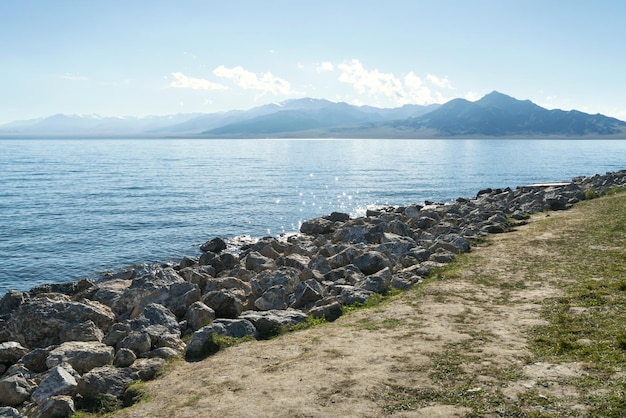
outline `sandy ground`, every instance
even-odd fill
[[[579,365],[535,363],[527,347],[527,333],[529,328],[540,323],[540,303],[544,298],[559,295],[559,289],[550,285],[550,280],[528,280],[527,273],[519,270],[518,260],[542,255],[541,241],[552,236],[537,228],[535,220],[547,215],[538,215],[533,221],[513,232],[492,236],[490,244],[473,248],[473,256],[478,258],[477,266],[463,272],[461,280],[439,280],[400,295],[392,302],[372,309],[357,311],[330,324],[290,334],[268,341],[248,342],[225,350],[201,362],[175,363],[165,375],[148,385],[152,400],[115,413],[120,417],[374,417],[382,416],[461,417],[472,411],[461,402],[445,404],[438,400],[410,402],[410,394],[456,387],[454,375],[469,381],[473,387],[463,386],[463,396],[488,396],[497,392],[513,404],[530,390],[539,396],[570,399],[574,389],[556,384],[545,384],[546,380],[583,373]],[[447,362],[461,355],[463,360],[460,375],[445,369]],[[575,209],[551,215],[575,223]],[[503,416],[507,411],[494,410],[482,416]],[[483,283],[473,279],[478,275],[493,278]],[[573,409],[583,406],[572,404]]]

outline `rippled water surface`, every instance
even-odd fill
[[[541,181],[558,181],[626,168],[626,141],[500,140],[173,140],[0,140],[0,295],[9,289],[25,290],[35,285],[97,276],[98,272],[116,269],[133,264],[165,261],[198,254],[197,246],[213,236],[230,237],[240,235],[264,236],[296,231],[303,220],[337,211],[349,212],[354,216],[362,215],[368,206],[401,205],[427,200],[448,201],[457,197],[472,197],[480,188],[516,186]]]

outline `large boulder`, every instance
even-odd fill
[[[202,302],[198,301],[191,305],[188,309],[186,315],[187,325],[188,329],[195,331],[209,324],[209,323],[216,318],[215,311]]]
[[[220,343],[216,340],[216,336],[224,336],[234,338],[240,338],[248,336],[258,338],[258,332],[252,323],[245,319],[217,319],[212,323],[204,327],[193,333],[191,338],[187,346],[185,356],[188,360],[197,360],[205,357],[218,351],[220,347]]]
[[[19,374],[16,374],[0,379],[0,406],[17,406],[29,399],[31,394],[35,388],[35,385],[30,382],[27,378]]]
[[[329,233],[333,231],[334,222],[323,218],[316,218],[303,222],[300,228],[300,232],[304,234],[311,235],[325,234]]]
[[[0,344],[0,364],[7,366],[14,364],[30,351],[24,347],[18,342],[14,341],[9,342],[5,342]]]
[[[257,272],[260,272],[265,270],[274,269],[276,265],[273,259],[264,256],[258,252],[252,251],[246,256],[245,261],[245,265],[246,269]]]
[[[362,272],[366,275],[370,275],[375,273],[381,270],[386,267],[388,267],[389,263],[387,259],[384,255],[377,251],[369,251],[361,255],[354,260],[354,263],[359,269]]]
[[[73,342],[65,342],[50,352],[46,361],[46,365],[50,368],[66,363],[72,366],[73,369],[82,374],[94,368],[112,363],[114,356],[114,348],[98,342],[83,342],[75,341]]]
[[[29,348],[43,347],[60,344],[65,341],[64,336],[69,330],[87,321],[91,321],[104,332],[106,333],[116,318],[110,308],[97,302],[86,300],[79,302],[60,300],[53,300],[43,297],[28,301],[20,305],[8,322],[7,327],[14,340]]]
[[[201,292],[198,285],[184,281],[171,284],[167,286],[158,288],[142,299],[136,307],[131,311],[130,318],[134,318],[140,314],[146,306],[152,303],[157,303],[166,307],[178,318],[184,317],[188,307],[193,303],[200,300]]]
[[[280,285],[276,285],[269,288],[258,298],[254,302],[254,307],[257,309],[262,311],[267,310],[283,309],[287,308],[289,301],[290,291],[284,286]]]
[[[258,274],[255,278],[251,280],[252,292],[254,296],[258,297],[260,296],[271,287],[278,286],[284,287],[287,293],[293,293],[296,287],[300,281],[299,276],[300,271],[290,267],[281,267],[280,269],[273,271],[266,271]]]
[[[145,333],[149,335],[153,346],[172,345],[178,346],[180,344],[181,328],[175,315],[165,307],[159,304],[154,303],[146,306],[139,316],[127,322],[131,330]]]
[[[296,309],[311,305],[320,300],[324,297],[324,290],[320,283],[314,279],[310,279],[300,283],[296,289],[294,297],[294,301],[291,305],[291,307]]]
[[[14,311],[23,303],[28,299],[28,295],[22,292],[15,290],[9,290],[0,300],[0,317],[5,316],[10,314]]]
[[[36,418],[69,417],[76,412],[74,400],[71,396],[63,395],[55,395],[44,400],[34,411],[32,417]]]
[[[119,398],[123,395],[128,385],[138,378],[138,374],[134,371],[128,368],[118,368],[108,365],[93,369],[82,376],[77,386],[77,391],[85,400],[95,400],[101,398],[105,395],[114,399]]]
[[[40,383],[31,396],[32,400],[41,405],[48,397],[62,395],[74,396],[77,385],[77,380],[70,365],[58,365],[51,369]]]
[[[258,331],[261,338],[265,338],[279,334],[284,329],[307,321],[308,316],[302,312],[297,310],[289,309],[287,310],[250,311],[243,312],[240,318],[248,320],[253,324]]]
[[[222,238],[216,237],[201,245],[200,248],[201,251],[206,252],[219,253],[227,248],[226,242]]]
[[[227,318],[236,318],[243,310],[243,304],[238,295],[229,289],[218,290],[209,292],[203,297],[202,302],[207,306],[214,310],[216,317]]]

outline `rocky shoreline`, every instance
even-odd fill
[[[268,237],[239,246],[231,252],[222,238],[215,238],[204,243],[201,257],[185,258],[175,265],[140,268],[109,274],[100,279],[39,286],[27,292],[9,291],[0,300],[0,417],[38,417],[69,416],[77,409],[106,403],[128,405],[133,402],[133,391],[128,389],[133,381],[154,379],[169,358],[183,356],[190,361],[199,360],[219,349],[219,338],[268,338],[311,318],[335,319],[341,315],[343,306],[367,302],[374,294],[385,294],[391,289],[407,289],[420,282],[434,269],[453,259],[456,254],[470,251],[472,240],[494,233],[502,233],[534,212],[567,209],[577,202],[626,187],[626,170],[575,179],[565,183],[482,190],[473,198],[460,198],[449,204],[412,204],[405,207],[386,207],[368,211],[365,217],[351,219],[347,214],[337,213],[303,222],[299,235],[281,238]]]

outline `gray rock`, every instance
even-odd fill
[[[28,295],[22,292],[15,290],[9,290],[0,300],[0,316],[9,315],[14,311],[23,303],[28,299]]]
[[[29,348],[44,347],[65,342],[62,338],[65,331],[87,321],[91,321],[104,332],[108,331],[114,320],[115,316],[108,307],[97,302],[85,300],[81,302],[56,301],[45,298],[39,298],[22,303],[8,322],[8,328],[14,340]]]
[[[276,285],[267,289],[259,298],[255,299],[254,303],[254,307],[259,310],[263,311],[268,310],[283,309],[287,308],[288,304],[289,298],[290,293],[286,287],[282,285]]]
[[[76,412],[74,400],[71,396],[61,395],[53,396],[44,400],[34,411],[32,418],[52,418],[69,417]]]
[[[322,299],[324,295],[324,290],[318,281],[312,279],[300,283],[296,289],[295,294],[295,299],[291,306],[293,308],[301,308],[306,306],[311,305],[317,301]]]
[[[260,338],[265,338],[279,334],[284,329],[307,321],[308,316],[301,311],[288,309],[288,310],[249,311],[242,313],[241,318],[249,320],[258,331]]]
[[[128,367],[132,365],[135,361],[137,357],[133,351],[133,350],[126,348],[120,348],[116,353],[114,358],[113,363],[116,367]]]
[[[187,345],[185,354],[185,358],[192,361],[204,358],[219,351],[219,345],[215,338],[217,333],[213,327],[210,325],[202,328],[192,334],[192,336]]]
[[[301,271],[307,268],[310,261],[310,258],[304,255],[300,254],[290,254],[285,257],[279,258],[277,262],[280,265],[294,268]]]
[[[252,292],[250,284],[238,278],[229,276],[227,277],[213,278],[206,282],[203,292],[206,293],[213,291],[224,289],[231,289],[240,292],[245,295],[248,295]]]
[[[206,252],[218,253],[226,249],[227,247],[226,243],[222,238],[216,237],[204,243],[200,248],[201,251]]]
[[[135,361],[132,366],[128,368],[133,372],[137,379],[144,381],[148,381],[153,379],[159,375],[167,361],[162,358],[154,357],[156,358],[151,358],[139,359]]]
[[[29,352],[29,350],[25,348],[18,342],[14,341],[6,342],[0,344],[0,364],[4,364],[5,366],[9,366],[15,363],[19,360]]]
[[[389,288],[387,280],[380,275],[371,275],[364,278],[361,282],[357,284],[357,287],[366,290],[376,293],[382,294],[386,294],[388,292]]]
[[[216,318],[215,311],[202,302],[197,301],[188,308],[186,316],[188,328],[195,331],[207,325]]]
[[[52,368],[31,395],[32,400],[38,404],[42,404],[49,397],[60,395],[67,395],[72,396],[75,394],[77,383],[72,371],[68,370],[69,365],[60,365]]]
[[[251,337],[258,338],[258,332],[252,323],[248,320],[240,318],[238,319],[234,319],[218,318],[210,326],[220,335],[235,338]]]
[[[29,382],[26,378],[18,374],[17,375],[13,375],[0,379],[0,406],[17,406],[29,399],[31,394],[35,388],[35,386]]]
[[[127,349],[131,350],[138,356],[144,353],[149,352],[152,348],[152,342],[149,334],[145,332],[132,331],[124,338],[118,342],[117,347],[118,350],[123,349]]]
[[[130,326],[131,330],[145,332],[149,334],[153,342],[163,336],[169,336],[180,337],[181,331],[176,317],[165,307],[159,304],[154,303],[146,306],[140,316],[133,319],[128,322]]]
[[[7,418],[27,418],[20,414],[20,413],[17,409],[10,407],[0,407],[0,417]]]
[[[230,289],[223,289],[221,290],[211,291],[203,297],[202,301],[205,305],[214,310],[216,317],[227,318],[236,318],[243,310],[243,304],[239,297]]]
[[[172,358],[180,356],[181,352],[173,348],[169,347],[160,347],[152,350],[144,354],[144,357],[149,358],[158,358],[166,360]]]
[[[102,342],[107,345],[111,346],[115,346],[124,338],[131,332],[131,328],[130,324],[126,323],[116,323],[112,325],[112,326],[108,334],[104,338]]]
[[[349,247],[334,255],[328,259],[328,263],[332,269],[334,269],[345,266],[352,263],[360,254],[358,250],[352,247]]]
[[[49,369],[46,364],[46,360],[49,354],[50,350],[54,348],[54,346],[51,348],[36,348],[21,358],[21,362],[26,368],[35,373],[41,373]]]
[[[50,368],[57,366],[63,363],[71,365],[73,369],[82,374],[94,368],[102,366],[111,363],[114,357],[114,352],[113,348],[104,344],[97,342],[65,342],[50,352],[46,361],[46,365]]]
[[[317,306],[309,310],[308,314],[314,318],[324,318],[328,321],[333,321],[341,316],[343,312],[341,305],[338,301],[334,300],[329,300],[325,301],[323,300],[319,302],[328,302],[323,305]]]
[[[354,263],[359,269],[362,272],[366,275],[370,275],[375,273],[379,271],[388,266],[388,262],[386,258],[380,252],[374,251],[368,251],[355,259]]]
[[[186,282],[177,282],[157,289],[153,291],[148,295],[141,299],[138,305],[131,311],[130,318],[134,318],[140,314],[146,306],[152,303],[157,303],[166,307],[178,318],[184,317],[188,307],[193,303],[200,300],[201,292],[197,284]]]
[[[293,268],[287,267],[282,267],[275,271],[268,271],[260,273],[253,279],[251,281],[252,293],[255,297],[259,297],[261,295],[271,287],[278,286],[284,287],[287,293],[293,293],[299,282],[299,271]]]
[[[245,265],[246,269],[257,272],[260,272],[266,270],[273,269],[277,266],[272,258],[266,257],[262,255],[258,252],[253,251],[248,254],[245,259]]]
[[[128,386],[139,377],[137,372],[128,368],[118,368],[108,365],[93,369],[82,376],[77,386],[77,391],[85,400],[94,400],[102,397],[103,394],[106,394],[113,398],[117,398],[121,397]]]
[[[90,320],[72,326],[65,329],[60,338],[64,341],[95,341],[100,342],[104,339],[104,334],[102,330],[96,326],[94,322]]]
[[[303,222],[300,228],[300,232],[304,234],[311,235],[326,234],[332,232],[334,224],[333,222],[323,218],[317,218]]]
[[[350,215],[345,213],[337,212],[332,212],[332,213],[328,215],[323,217],[325,219],[332,222],[345,222],[349,220],[350,219]]]
[[[370,291],[365,289],[357,288],[347,285],[343,285],[345,286],[341,286],[341,291],[340,295],[345,305],[361,304],[365,304],[374,293]]]
[[[237,264],[239,260],[235,255],[228,253],[223,253],[210,260],[208,264],[212,266],[215,269],[216,275],[220,273],[234,268]]]

